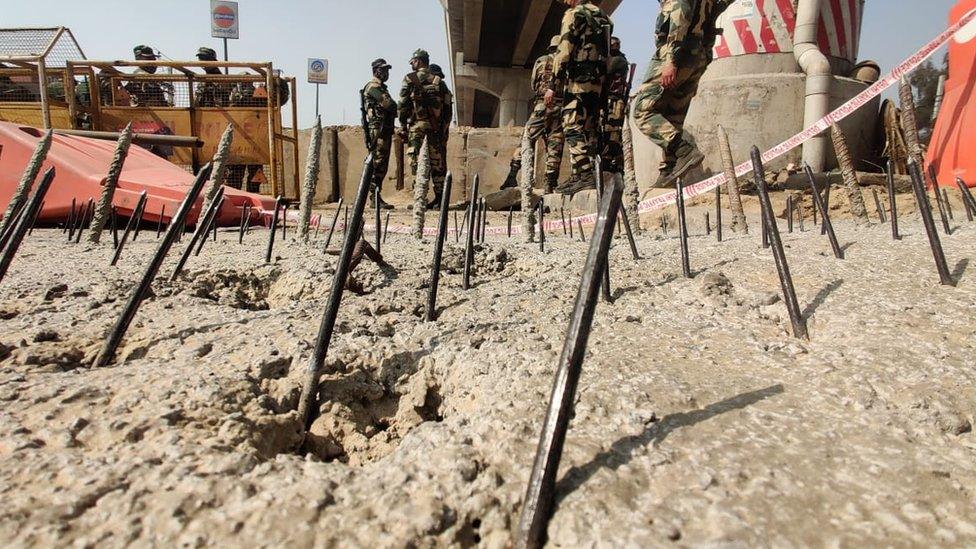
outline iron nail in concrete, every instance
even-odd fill
[[[788,194],[786,204],[788,227],[788,233],[793,233],[794,223],[794,213],[793,196]]]
[[[482,197],[481,200],[482,213],[481,232],[481,243],[485,242],[486,237],[486,233],[488,222],[487,216],[488,212],[487,207],[487,202],[485,197]]]
[[[147,195],[146,191],[142,191],[136,204],[129,218],[124,231],[120,239],[119,244],[116,248],[109,266],[115,266],[121,255],[123,249],[136,222],[137,215],[144,208],[147,201]]]
[[[931,207],[926,190],[921,168],[914,158],[910,157],[908,166],[919,211],[925,227],[929,242],[940,278],[940,284],[954,287],[955,283],[952,278],[948,267],[943,249],[932,214]]]
[[[2,249],[0,256],[0,281],[2,281],[20,246],[32,220],[39,212],[43,201],[56,175],[56,168],[52,167],[47,169],[33,192],[20,208],[20,212],[18,217],[10,220],[9,224],[14,227],[7,233],[7,240]]]
[[[475,213],[480,181],[480,175],[475,173],[472,186],[471,199],[469,203],[469,207],[466,238],[462,284],[463,290],[468,290],[470,286],[470,276],[474,252],[473,248],[474,244],[475,228]]]
[[[454,226],[455,242],[458,243],[460,236],[460,228],[458,219],[457,210],[454,210],[453,213]]]
[[[689,279],[693,277],[690,267],[690,262],[688,244],[688,238],[685,207],[683,191],[683,184],[680,177],[675,180],[676,194],[676,206],[677,210],[682,272],[684,277]]]
[[[438,231],[435,244],[428,289],[427,307],[425,313],[426,322],[433,322],[436,318],[436,303],[444,243],[447,238],[449,197],[451,192],[452,182],[452,173],[448,172],[445,177],[440,207],[440,216],[438,222]]]
[[[667,237],[668,235],[668,229],[667,218],[666,216],[662,216],[661,221],[661,225],[664,236]]]
[[[245,221],[244,230],[244,234],[245,238],[249,234],[252,221],[252,215],[254,208],[252,204],[247,204],[247,215]]]
[[[357,229],[346,231],[341,252],[336,265],[330,292],[301,390],[298,408],[299,419],[306,431],[311,427],[316,415],[311,412],[316,408],[319,382],[323,365],[328,352],[335,323],[347,281],[353,254],[360,236],[364,213],[373,173],[373,156],[370,152],[364,162],[363,173],[356,196],[353,212],[353,225]]]
[[[133,290],[119,318],[110,333],[94,362],[94,367],[101,367],[109,365],[114,358],[116,351],[130,324],[147,293],[162,264],[187,216],[189,211],[198,198],[203,187],[209,178],[212,166],[209,162],[201,169],[177,211],[154,255],[140,281]],[[139,199],[145,204],[145,191]],[[124,236],[119,248],[124,242]]]
[[[706,211],[705,213],[704,211],[704,223],[706,232],[706,236],[710,236],[712,231],[711,230],[710,213]]]
[[[806,321],[803,317],[799,307],[792,278],[777,225],[772,205],[765,182],[765,174],[759,149],[754,145],[751,152],[751,157],[754,170],[754,177],[761,204],[761,212],[763,224],[768,226],[767,231],[782,288],[784,301],[790,316],[794,338],[809,339]]]
[[[795,203],[796,214],[799,227],[799,230],[801,233],[805,231],[804,224],[804,217],[802,207],[802,197],[799,202]]]
[[[768,249],[770,246],[769,238],[768,234],[769,230],[764,220],[761,224],[761,231],[762,249]],[[762,214],[761,216],[761,222],[762,220]]]
[[[214,198],[209,203],[206,211],[202,213],[198,220],[196,228],[192,235],[190,240],[181,255],[169,279],[170,281],[174,281],[182,271],[188,259],[196,247],[198,255],[209,234],[209,225],[216,213],[220,209],[218,205],[223,196],[224,187],[220,186]]]
[[[595,182],[597,194],[597,208],[600,209],[601,204],[605,188],[603,180],[602,159],[599,154],[592,158],[594,169]],[[604,300],[609,303],[613,302],[610,282],[609,265],[608,259],[603,275],[603,280],[602,295]],[[611,240],[612,238],[612,226],[611,228]]]
[[[274,243],[278,225],[279,217],[279,211],[283,197],[279,195],[276,199],[274,208],[274,212],[269,234],[269,240],[266,248],[265,263],[270,263],[272,256]]]
[[[249,204],[244,204],[241,208],[241,215],[239,225],[239,244],[242,244],[244,231],[244,225],[248,210],[247,208]]]
[[[943,228],[946,235],[950,235],[952,234],[945,207],[943,203],[940,187],[938,183],[934,165],[929,164],[928,171],[932,187]],[[924,184],[924,176],[923,178],[923,186]]]
[[[380,192],[379,185],[374,185],[375,227],[375,246],[377,253],[381,253],[382,234],[381,231],[381,223]]]
[[[513,216],[514,210],[514,206],[511,206],[508,213],[507,226],[507,237],[511,239],[512,231]]]
[[[161,209],[157,223],[156,230],[156,239],[158,240],[160,236],[162,228],[164,224],[165,212],[165,204],[161,205]]]
[[[322,223],[323,214],[317,214],[316,218],[316,222],[315,231],[313,237],[313,241],[317,241],[321,229]]]
[[[880,223],[885,223],[886,219],[883,206],[882,205],[877,190],[872,188],[871,190],[878,214]]]
[[[540,252],[545,252],[545,242],[546,238],[545,229],[544,211],[545,211],[544,197],[540,197],[539,206],[538,204],[539,214],[538,213],[539,221],[539,248]]]
[[[976,216],[976,201],[966,183],[959,177],[956,177],[956,183],[962,196],[964,204],[966,208],[967,216],[968,221],[973,221],[974,216]]]
[[[340,197],[338,202],[334,216],[331,222],[329,231],[323,249],[323,254],[328,248],[334,233],[337,223],[341,208],[342,210],[343,199],[344,198]]]
[[[344,219],[343,232],[345,233],[349,232],[349,208],[347,204],[344,209]]]
[[[197,244],[194,255],[198,257],[211,232],[216,237],[217,220],[222,207],[223,203],[226,198],[223,192],[223,186],[221,186],[209,205],[208,210],[205,215],[204,224],[206,228],[201,233],[199,239],[197,239]],[[190,249],[194,248],[191,241]]]
[[[70,212],[68,218],[67,225],[68,229],[67,233],[68,235],[67,239],[69,243],[74,239],[75,225],[77,217],[79,213],[80,207],[76,203],[76,199],[72,197],[72,203]]]
[[[949,220],[954,220],[954,217],[952,208],[951,203],[949,199],[948,193],[946,188],[941,189],[943,201],[945,205],[946,212],[948,216]]]
[[[581,237],[581,241],[585,243],[586,241],[581,220],[577,219],[578,227],[579,232]]]
[[[824,209],[821,210],[821,215],[829,211],[830,207],[830,200],[831,188],[830,181],[828,175],[827,181],[825,187],[823,191],[823,199]],[[821,224],[821,235],[826,235],[826,228]]]
[[[837,240],[829,215],[826,210],[826,206],[823,198],[820,194],[817,189],[814,173],[808,164],[804,162],[804,169],[810,185],[815,206],[814,211],[820,210],[822,223],[823,227],[826,232],[834,254],[837,259],[844,259],[844,253]]]
[[[561,206],[559,210],[560,212],[560,216],[562,227],[563,232],[565,237],[567,234],[566,219],[565,217],[564,210]]]
[[[31,235],[36,224],[38,218],[46,203],[42,201],[39,209],[35,213],[31,220],[27,235]]]
[[[68,230],[73,220],[74,212],[76,204],[76,199],[72,197],[71,209],[70,209],[64,225],[62,230],[62,234],[65,234]]]
[[[620,219],[621,223],[624,227],[624,230],[628,240],[628,243],[635,261],[639,261],[640,259],[631,225],[625,208],[620,208]],[[618,174],[616,177],[622,178],[623,176]],[[613,184],[617,184],[616,180]],[[623,185],[622,181],[620,184]]]
[[[574,231],[572,220],[572,216],[571,218],[570,216],[568,224],[569,237],[571,240],[575,240]]]
[[[901,236],[899,233],[897,208],[896,195],[894,187],[893,165],[891,160],[889,159],[886,165],[886,184],[889,202],[889,210],[891,225],[892,236],[893,240],[901,240]]]
[[[606,190],[606,197],[602,202],[592,240],[590,245],[572,315],[559,361],[547,410],[517,528],[514,534],[514,546],[521,548],[536,548],[544,545],[547,526],[551,516],[556,493],[556,479],[570,420],[573,415],[574,401],[589,338],[602,280],[602,274],[606,272],[614,222],[621,205],[623,186],[615,183]]]
[[[68,233],[68,242],[70,243],[75,240],[75,235],[78,230],[80,221],[83,216],[83,213],[85,206],[84,204],[78,204],[77,209],[73,213],[71,220],[71,226]]]
[[[110,215],[111,230],[113,238],[113,249],[117,248],[119,243],[118,222],[118,216],[116,207],[112,205]]]
[[[382,241],[384,244],[387,240],[389,225],[391,216],[391,212],[388,211],[386,214],[385,219],[383,231]],[[455,214],[455,222],[456,220],[456,212]],[[379,249],[376,250],[379,252]]]
[[[18,224],[21,218],[26,215],[26,206],[27,202],[26,198],[19,203],[21,204],[14,205],[13,211],[8,214],[12,216],[10,222],[5,225],[2,233],[0,233],[0,251],[4,248],[11,237],[13,235],[14,229]]]
[[[132,241],[135,242],[141,230],[142,223],[142,219],[144,215],[145,210],[145,206],[138,211],[136,221],[133,229],[134,229]]]
[[[480,198],[479,196],[475,195],[472,200],[471,208],[472,214],[471,219],[471,223],[474,228],[474,238],[473,242],[475,243],[479,242],[480,236],[481,219]]]
[[[88,200],[82,213],[78,225],[78,230],[75,236],[75,243],[79,243],[83,232],[86,226],[90,222],[90,218],[94,213],[94,200],[90,197]]]
[[[721,186],[717,186],[715,191],[716,197],[715,227],[716,231],[716,238],[718,242],[723,242],[722,213]]]
[[[283,243],[287,243],[287,213],[289,205],[286,201],[282,200],[281,209],[281,237]]]

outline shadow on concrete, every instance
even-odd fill
[[[674,431],[683,427],[690,427],[722,414],[745,408],[784,392],[784,385],[778,384],[766,388],[741,394],[707,406],[702,409],[672,414],[649,426],[640,434],[622,438],[613,443],[609,449],[596,455],[586,464],[572,467],[556,485],[556,508],[565,497],[584,484],[602,468],[616,469],[632,460],[634,450],[651,444],[660,444]]]
[[[827,297],[836,290],[843,284],[843,280],[839,279],[828,284],[827,286],[820,290],[813,300],[806,307],[801,314],[803,318],[808,320],[821,305],[826,301]]]

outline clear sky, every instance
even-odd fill
[[[432,61],[448,68],[446,35],[443,11],[439,0],[240,0],[241,39],[228,41],[231,60],[272,61],[287,73],[299,76],[299,126],[308,127],[314,120],[314,85],[305,83],[306,60],[309,56],[330,58],[330,84],[321,87],[321,107],[325,124],[359,123],[358,91],[370,76],[369,62],[383,56],[394,66],[391,75],[392,88],[397,88],[408,68],[408,60],[414,49],[422,47],[431,53]],[[89,59],[130,58],[134,44],[152,45],[171,58],[192,58],[199,46],[211,46],[221,55],[221,41],[210,37],[209,0],[165,0],[161,2],[133,2],[129,0],[0,0],[0,27],[39,26],[70,26]],[[885,71],[910,54],[945,28],[952,0],[867,0],[860,59],[875,59]],[[630,60],[639,64],[637,75],[642,75],[651,51],[653,25],[660,5],[656,0],[624,0],[614,16],[616,31]]]

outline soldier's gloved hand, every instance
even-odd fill
[[[551,89],[547,89],[544,95],[544,103],[547,108],[552,108],[554,103],[555,97],[555,92]]]
[[[677,70],[673,62],[667,62],[662,65],[661,72],[661,84],[664,89],[670,89],[676,82]]]

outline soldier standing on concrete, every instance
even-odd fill
[[[533,67],[531,75],[532,88],[535,95],[533,110],[526,124],[529,139],[533,146],[540,137],[545,137],[546,149],[546,167],[545,174],[546,192],[552,192],[557,185],[564,144],[562,121],[563,93],[561,89],[556,90],[556,97],[552,108],[546,107],[544,97],[546,90],[553,86],[553,65],[554,55],[561,40],[561,36],[554,36],[547,52],[538,58]],[[510,165],[511,169],[501,189],[517,186],[516,178],[521,168],[521,141],[516,148]]]
[[[446,174],[446,160],[443,155],[443,146],[445,122],[451,116],[445,103],[450,93],[442,79],[432,74],[429,69],[429,54],[425,50],[417,49],[409,62],[413,71],[405,77],[401,89],[398,115],[401,126],[401,132],[405,130],[412,175],[417,176],[418,157],[425,138],[428,142],[431,167],[431,177],[434,189],[434,200],[427,205],[428,209],[436,207],[441,200],[444,178]]]
[[[549,109],[555,106],[558,89],[565,89],[565,104],[562,110],[562,117],[565,140],[570,150],[572,170],[572,176],[555,190],[564,194],[571,195],[582,190],[596,188],[592,157],[598,153],[599,115],[605,104],[604,85],[607,72],[608,42],[614,26],[605,13],[590,0],[562,0],[569,8],[563,17],[559,45],[553,61],[553,83],[544,95],[545,103]]]
[[[167,97],[166,91],[172,92],[172,84],[159,82],[142,80],[144,81],[130,81],[123,88],[129,93],[131,106],[150,107],[167,107],[171,105]],[[143,45],[134,46],[133,52],[136,60],[156,61],[157,57],[154,51],[151,47]],[[154,74],[158,68],[154,66],[140,66],[132,74]]]
[[[430,67],[431,74],[441,79],[443,85],[443,101],[444,107],[442,113],[442,130],[441,134],[443,137],[441,144],[441,155],[445,164],[445,171],[447,164],[447,146],[450,136],[450,125],[453,120],[453,94],[447,86],[445,74],[440,66],[436,64],[431,64]]]
[[[603,171],[616,174],[623,173],[624,168],[623,129],[626,121],[628,104],[630,64],[620,48],[621,44],[620,39],[612,36],[610,44],[610,59],[608,64],[607,87],[607,105],[603,116],[602,129],[602,143],[601,158]]]
[[[736,0],[662,0],[660,13],[656,25],[656,52],[635,98],[634,113],[638,128],[663,150],[664,158],[655,187],[667,187],[676,179],[702,163],[704,156],[698,149],[692,137],[682,130],[692,100],[697,92],[700,80],[711,61],[714,43],[721,30],[715,27],[718,17]]]
[[[397,115],[397,105],[391,96],[385,83],[389,78],[390,65],[383,58],[372,61],[372,71],[373,77],[360,92],[362,116],[367,149],[373,153],[373,177],[370,197],[376,197],[376,189],[382,189],[382,184],[387,174],[395,122]],[[379,204],[382,209],[393,209],[393,206],[387,203],[379,195]]]

